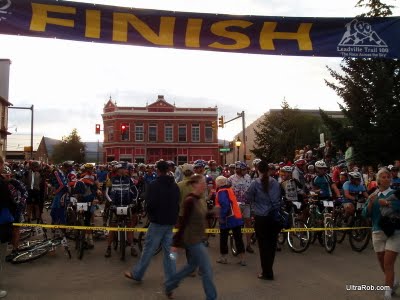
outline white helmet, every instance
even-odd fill
[[[319,160],[321,161],[317,161],[315,164],[315,167],[318,168],[327,168],[327,167],[326,163],[322,160]]]
[[[356,172],[352,172],[348,173],[348,174],[351,179],[361,179],[361,177],[360,173]]]
[[[253,166],[257,166],[261,161],[261,159],[257,158],[256,157],[253,161]]]
[[[285,166],[280,169],[285,172],[292,173],[293,172],[293,168],[290,166]]]

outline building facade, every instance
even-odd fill
[[[10,133],[8,131],[8,108],[12,105],[9,101],[9,77],[11,61],[8,59],[0,59],[0,154],[2,157],[6,157],[7,145],[7,137]]]
[[[198,159],[219,161],[220,157],[217,135],[218,108],[191,108],[177,107],[167,102],[161,94],[157,100],[152,104],[141,107],[119,107],[110,99],[104,107],[102,116],[103,120],[104,136],[103,152],[105,161],[121,160],[135,162],[154,163],[160,159],[173,161],[177,164],[192,162]]]

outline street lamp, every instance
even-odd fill
[[[239,150],[241,145],[241,141],[239,137],[238,137],[235,143],[235,144],[237,148],[237,161],[238,161],[240,160],[239,155]]]

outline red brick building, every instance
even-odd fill
[[[160,95],[154,103],[141,107],[119,107],[110,99],[105,106],[102,114],[104,130],[104,161],[123,160],[133,162],[153,163],[160,159],[171,160],[178,164],[182,164],[186,162],[192,162],[198,159],[203,159],[207,161],[211,159],[219,161],[219,151],[217,135],[217,128],[213,129],[213,123],[217,124],[218,108],[185,108],[177,107],[165,101],[164,96]]]

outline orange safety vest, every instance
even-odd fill
[[[215,206],[220,207],[219,201],[218,198],[219,192],[223,191],[227,191],[232,210],[232,212],[235,218],[237,218],[241,219],[242,217],[241,211],[237,202],[237,199],[232,189],[233,188],[223,188],[219,190],[218,190],[215,201]]]

